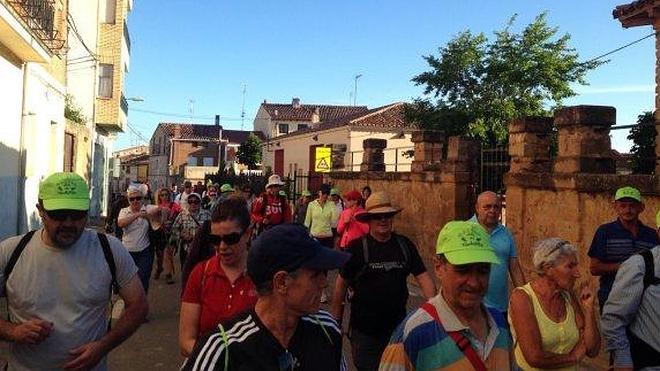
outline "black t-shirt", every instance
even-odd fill
[[[352,300],[350,324],[352,328],[373,336],[389,336],[406,314],[406,305],[408,297],[407,277],[410,273],[416,276],[425,272],[425,267],[415,246],[408,238],[393,233],[391,238],[385,243],[376,241],[368,233],[367,237],[369,265],[365,268],[362,239],[355,240],[347,247],[352,256],[340,271],[340,275],[346,280],[354,291]],[[400,239],[407,251],[407,262],[397,239]]]
[[[342,357],[342,338],[336,321],[328,312],[320,311],[314,315],[302,316],[290,341],[288,349],[284,348],[264,325],[253,310],[241,314],[224,324],[225,337],[219,329],[199,339],[183,370],[188,371],[198,371],[225,370],[225,357],[228,355],[228,370],[249,371],[263,370],[268,371],[331,371],[342,370],[346,367]],[[228,354],[225,339],[228,343]]]

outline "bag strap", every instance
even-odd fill
[[[207,259],[205,263],[203,272],[202,276],[201,285],[201,291],[204,288],[207,276],[208,268],[210,261],[212,258],[208,259]]]
[[[121,287],[118,283],[116,275],[116,266],[112,252],[109,243],[108,239],[106,235],[102,233],[97,233],[104,255],[105,259],[107,263],[112,277],[111,284],[111,289],[118,293]]]
[[[487,370],[483,361],[478,355],[467,338],[458,331],[444,331],[452,338],[458,348],[465,356],[472,365],[476,371],[485,371]],[[443,326],[436,308],[430,302],[425,302],[420,308],[425,311],[436,321],[440,328],[444,330]]]
[[[4,282],[5,288],[9,277],[13,270],[17,261],[25,248],[37,230],[32,230],[27,233],[23,236],[14,250],[4,270]],[[6,290],[5,293],[6,296]]]
[[[400,248],[403,256],[404,258],[404,264],[407,268],[408,265],[409,259],[409,251],[407,246],[399,235],[395,235],[395,237]]]
[[[653,257],[651,250],[645,249],[638,253],[643,257],[645,265],[645,269],[643,281],[644,283],[644,291],[651,285],[656,285],[660,284],[660,278],[655,276],[655,269]]]

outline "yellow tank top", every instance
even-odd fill
[[[534,313],[540,332],[543,350],[557,354],[568,354],[579,341],[579,332],[575,317],[575,313],[568,293],[563,293],[566,309],[566,314],[564,320],[560,322],[555,322],[546,315],[542,308],[538,298],[532,288],[530,283],[520,287],[532,300]],[[514,351],[515,359],[519,367],[523,370],[543,370],[531,367],[526,361],[517,341],[515,330],[512,325],[511,328],[515,346]],[[577,370],[577,363],[576,365],[559,368],[552,370]]]

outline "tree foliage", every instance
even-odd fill
[[[627,139],[633,141],[633,145],[630,151],[632,158],[632,172],[638,174],[652,174],[655,169],[656,158],[655,149],[655,142],[656,132],[654,115],[651,111],[647,111],[638,116],[637,125],[631,129]]]
[[[75,100],[73,96],[68,93],[65,97],[65,112],[64,114],[65,118],[77,124],[83,125],[87,122],[87,117],[82,113],[82,109],[76,105]]]
[[[431,69],[416,76],[412,80],[416,85],[424,87],[424,96],[417,99],[406,108],[407,119],[426,128],[443,130],[450,135],[462,134],[477,138],[490,144],[506,143],[508,137],[507,126],[512,119],[525,116],[548,116],[552,107],[561,105],[562,100],[576,94],[571,87],[572,82],[586,85],[585,74],[605,62],[601,61],[580,62],[577,51],[569,45],[570,35],[558,36],[558,28],[549,26],[546,21],[546,13],[541,13],[518,34],[512,30],[517,16],[512,16],[503,30],[494,31],[494,37],[491,41],[482,33],[474,34],[468,30],[460,33],[439,49],[438,55],[423,56]]]
[[[261,141],[254,134],[250,134],[248,138],[239,146],[236,156],[241,164],[247,165],[249,170],[253,170],[257,168],[257,164],[261,163]]]

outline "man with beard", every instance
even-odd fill
[[[348,286],[353,290],[349,328],[349,334],[354,364],[358,370],[377,370],[381,355],[389,340],[391,333],[405,316],[408,297],[407,277],[412,274],[422,290],[424,297],[429,298],[435,295],[435,284],[426,269],[415,245],[405,236],[393,232],[393,218],[401,209],[393,207],[386,192],[375,192],[367,199],[365,212],[355,215],[356,220],[369,223],[369,234],[349,244],[347,251],[351,253],[350,259],[337,276],[331,309],[334,317],[341,320],[343,316],[343,302]]]
[[[511,370],[511,365],[509,360],[511,347],[510,332],[505,324],[506,320],[498,310],[484,306],[482,300],[487,290],[491,266],[499,263],[495,251],[489,244],[489,236],[480,226],[473,222],[453,221],[445,225],[438,235],[436,247],[435,272],[442,285],[439,293],[406,318],[393,333],[390,343],[385,350],[380,365],[380,370]]]
[[[342,354],[342,344],[341,333],[336,322],[329,313],[320,310],[321,291],[327,284],[326,271],[341,267],[349,257],[346,253],[328,249],[312,238],[303,226],[292,224],[283,224],[264,231],[253,243],[247,256],[247,273],[255,284],[258,298],[254,309],[247,311],[220,325],[211,333],[198,341],[183,370],[251,370],[274,371],[286,370],[309,371],[336,371],[345,369]]]
[[[130,336],[142,323],[148,311],[148,304],[133,261],[128,252],[116,238],[85,229],[89,207],[89,189],[83,178],[74,173],[56,173],[46,178],[40,185],[37,208],[43,223],[43,228],[21,236],[11,238],[0,243],[0,269],[3,292],[8,300],[9,321],[0,320],[0,337],[11,342],[8,364],[10,370],[36,370],[75,369],[107,370],[106,355]],[[124,313],[109,331],[107,312],[113,287],[125,303]]]
[[[635,188],[627,186],[618,189],[615,194],[614,209],[617,215],[617,220],[598,227],[593,238],[588,254],[590,258],[590,271],[592,275],[600,277],[600,286],[598,292],[598,296],[601,312],[612,288],[620,264],[642,249],[650,249],[659,244],[658,236],[655,230],[643,224],[639,219],[639,215],[644,211],[645,207],[641,197],[641,193]]]

